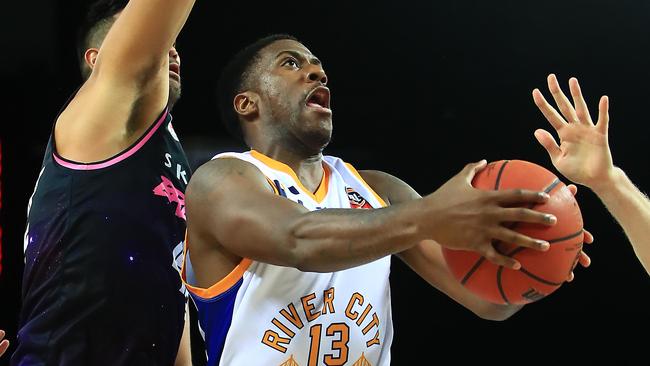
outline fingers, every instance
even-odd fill
[[[553,162],[561,156],[562,152],[560,148],[551,134],[547,131],[541,129],[537,129],[534,134],[539,143],[544,147]]]
[[[608,131],[609,119],[609,112],[608,114],[609,106],[609,100],[607,96],[602,96],[599,103],[599,118],[596,126],[600,132],[606,135]]]
[[[593,123],[590,115],[585,101],[582,95],[578,81],[576,78],[570,78],[569,83],[570,90],[575,106],[575,110],[577,118],[577,122],[590,125],[593,125]]]
[[[590,266],[591,262],[591,260],[589,256],[583,251],[581,251],[578,260],[581,266],[585,267],[585,268]]]
[[[583,251],[581,251],[578,258],[578,263],[585,268],[590,266],[591,262],[591,260],[589,256]],[[569,275],[566,281],[568,282],[572,282],[575,278],[573,270],[572,270]]]
[[[577,115],[575,110],[573,106],[569,100],[563,92],[554,74],[550,74],[547,78],[547,82],[548,88],[561,114],[566,121],[570,123],[577,121]]]
[[[567,187],[568,189],[574,197],[577,193],[577,189],[578,190],[577,186],[574,184],[569,184]]]
[[[568,122],[578,122],[578,117],[574,108],[569,100],[563,92],[560,87],[556,77],[554,74],[550,74],[547,79],[549,91],[550,91],[560,111],[564,117]]]
[[[550,243],[544,240],[534,239],[522,234],[507,228],[502,227],[494,233],[494,239],[507,243],[539,251],[547,251],[550,247]]]
[[[536,203],[545,203],[549,199],[549,195],[544,192],[534,191],[522,189],[507,189],[500,191],[492,191],[490,192],[494,197],[497,202],[505,206],[511,206],[517,204]]]
[[[553,127],[558,131],[567,123],[562,116],[548,103],[542,94],[538,89],[533,89],[533,98],[535,103],[538,108]]]
[[[573,281],[575,277],[573,272],[572,270],[569,274],[568,278],[567,278],[566,282],[571,282]]]
[[[546,225],[550,226],[555,224],[557,220],[555,216],[530,209],[524,208],[503,208],[505,209],[499,210],[497,220],[502,223],[505,222],[522,222],[539,224]]]
[[[514,270],[518,270],[521,268],[521,264],[513,258],[504,255],[499,253],[492,245],[488,245],[485,250],[481,254],[489,261],[499,266],[503,266]]]
[[[594,239],[593,235],[588,231],[585,228],[584,233],[583,242],[589,244],[593,243]]]
[[[479,162],[467,164],[461,173],[461,174],[465,176],[466,181],[471,185],[471,183],[475,175],[480,171],[487,165],[487,161],[484,159],[480,161]]]

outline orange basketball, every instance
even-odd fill
[[[520,270],[514,270],[493,264],[475,252],[451,250],[443,247],[443,255],[452,273],[465,287],[485,300],[500,304],[524,304],[536,301],[551,294],[562,285],[577,262],[583,243],[583,222],[579,206],[568,188],[553,173],[542,167],[533,163],[517,160],[504,160],[491,163],[474,177],[473,186],[485,190],[500,190],[518,188],[539,191],[544,191],[551,196],[545,204],[531,205],[530,208],[555,215],[558,222],[552,226],[545,226],[540,224],[518,223],[504,224],[518,232],[533,238],[547,240],[550,244],[550,250],[543,252],[502,242],[493,242],[494,246],[500,253],[517,259],[521,264]]]

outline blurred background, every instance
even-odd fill
[[[401,1],[261,2],[198,1],[177,45],[182,59],[183,96],[174,110],[174,126],[195,168],[220,151],[245,149],[229,138],[218,117],[214,94],[217,76],[229,57],[248,43],[271,33],[291,33],[304,42],[323,62],[331,83],[335,136],[325,153],[340,156],[360,169],[380,169],[404,179],[423,195],[431,192],[473,160],[529,159],[554,171],[546,152],[532,136],[536,128],[551,128],[532,102],[531,92],[536,86],[546,93],[546,74],[556,73],[566,91],[569,76],[578,76],[591,111],[596,114],[598,97],[607,93],[611,102],[610,142],[615,163],[623,168],[642,191],[650,190],[648,101],[650,81],[650,1],[589,1],[585,0],[511,1]],[[464,364],[480,362],[511,364],[566,363],[648,364],[647,333],[650,323],[650,281],[617,223],[588,189],[582,187],[577,195],[586,225],[597,240],[588,250],[594,264],[589,269],[577,268],[575,281],[564,285],[549,297],[528,306],[505,322],[489,322],[478,318],[425,283],[395,257],[391,276],[395,330],[392,364]],[[20,299],[23,241],[27,203],[33,190],[51,128],[58,111],[81,81],[74,51],[75,33],[87,0],[52,0],[3,4],[0,68],[2,119],[0,123],[1,161],[1,223],[0,329],[6,329],[11,340],[15,337]]]

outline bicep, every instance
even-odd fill
[[[292,249],[289,243],[283,239],[286,235],[289,223],[298,217],[308,212],[303,206],[275,194],[265,176],[253,165],[238,159],[222,158],[209,162],[198,170],[192,178],[188,187],[186,196],[189,234],[202,236],[208,242],[218,245],[237,256],[279,265],[290,265]]]
[[[368,185],[390,205],[396,204],[409,201],[416,199],[421,198],[420,194],[404,181],[390,174],[381,171],[371,170],[363,170],[358,172]]]

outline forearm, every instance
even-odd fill
[[[194,4],[194,0],[132,0],[125,8],[107,35],[102,45],[96,66],[112,77],[119,77],[125,80],[134,80],[135,77],[138,82],[144,82],[147,77],[152,77],[158,73],[158,69],[162,69],[168,58],[168,52],[186,21]]]
[[[286,234],[295,254],[297,268],[307,271],[315,271],[330,272],[365,264],[386,256],[400,252],[411,247],[425,236],[417,219],[419,204],[415,202],[407,205],[399,205],[370,211],[366,210],[349,210],[343,209],[323,210],[304,214],[291,223]]]
[[[614,172],[609,180],[597,186],[592,187],[592,189],[605,205],[624,230],[632,245],[635,252],[645,269],[650,273],[650,202],[645,194],[642,193],[631,181],[621,169],[615,168]]]
[[[501,321],[507,319],[522,308],[524,305],[509,305],[494,304],[486,301],[473,294],[468,290],[458,281],[453,276],[449,270],[443,257],[440,245],[433,241],[429,240],[425,240],[403,252],[398,255],[410,268],[431,285],[441,291],[472,312],[482,319],[497,321]]]

